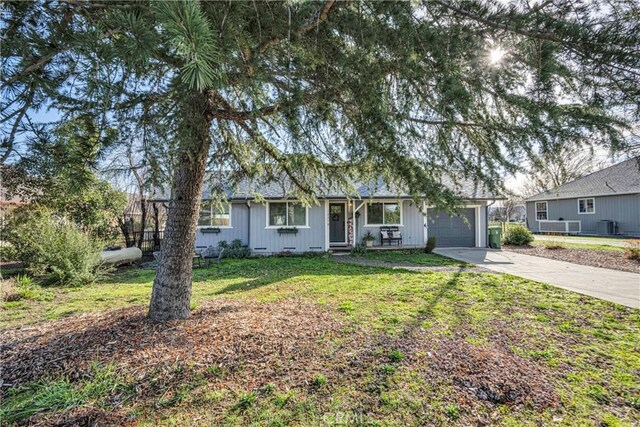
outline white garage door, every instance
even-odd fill
[[[457,215],[451,215],[443,211],[429,211],[428,220],[428,237],[435,236],[437,240],[437,247],[475,247],[476,226],[475,221],[475,209],[471,208],[459,210]]]

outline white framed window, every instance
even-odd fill
[[[367,203],[366,208],[366,225],[371,226],[394,225],[398,226],[402,225],[402,206],[400,202],[393,201],[395,202],[379,202]]]
[[[536,219],[539,220],[548,220],[548,203],[545,201],[541,202],[535,202]]]
[[[594,214],[595,212],[595,202],[594,198],[581,198],[583,199],[578,199],[578,213],[581,214]]]
[[[299,202],[282,201],[284,202],[269,202],[267,205],[267,228],[292,227],[308,227],[308,209]]]
[[[231,204],[225,204],[223,205],[215,204],[210,200],[204,200],[201,204],[200,213],[198,223],[198,227],[209,227],[230,228],[232,227],[231,220]]]

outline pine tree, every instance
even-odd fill
[[[597,0],[579,2],[571,0],[503,3],[456,1],[230,1],[64,1],[5,2],[2,21],[3,39],[3,163],[17,154],[28,156],[29,138],[16,139],[34,124],[28,111],[50,104],[69,117],[90,113],[105,127],[120,128],[122,140],[143,133],[139,147],[158,174],[171,170],[174,196],[168,215],[162,260],[155,279],[149,314],[152,319],[164,320],[188,317],[191,286],[191,254],[201,194],[206,170],[222,170],[230,185],[243,177],[289,177],[301,201],[314,204],[320,181],[348,192],[353,178],[366,179],[378,174],[439,206],[451,206],[458,199],[439,183],[443,173],[473,179],[494,190],[500,189],[503,173],[517,171],[519,159],[534,157],[538,148],[547,152],[555,144],[572,144],[588,135],[591,142],[617,150],[625,148],[624,132],[637,121],[640,95],[640,28],[635,1],[615,0],[602,7]]]

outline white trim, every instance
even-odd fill
[[[328,219],[329,223],[329,244],[338,245],[344,245],[348,244],[348,232],[347,215],[348,217],[347,201],[329,201],[329,215]],[[330,217],[330,208],[331,204],[342,204],[344,208],[344,241],[340,242],[330,242],[330,226],[331,222]]]
[[[403,200],[397,199],[376,199],[376,200],[365,202],[365,220],[363,228],[382,227],[394,226],[403,227]],[[369,205],[374,204],[383,204],[383,223],[384,221],[384,204],[397,204],[400,209],[400,223],[393,223],[389,224],[385,223],[379,224],[368,224],[368,209]]]
[[[577,210],[579,215],[584,215],[595,214],[595,198],[593,197],[586,197],[584,198],[578,198],[577,201]],[[585,208],[587,208],[587,204],[586,201],[589,200],[590,198],[593,202],[592,201],[593,211],[591,212],[581,212],[580,209],[580,201],[583,200],[585,201]]]
[[[549,205],[548,201],[544,200],[546,201],[538,201],[534,202],[534,208],[535,220],[538,221],[545,221],[549,220]],[[537,204],[540,203],[544,203],[545,205],[545,209],[544,211],[546,215],[546,219],[539,219],[538,216],[538,209]]]
[[[424,244],[426,245],[429,236],[428,235],[428,229],[427,206],[426,202],[423,202],[423,210],[422,214],[423,218],[423,232]]]
[[[229,229],[233,229],[232,214],[232,203],[228,203],[229,210],[228,211],[229,221],[229,225],[222,226],[218,225],[197,225],[195,230],[199,230],[203,228],[210,228]],[[202,211],[202,202],[211,202],[211,199],[201,200],[201,205],[198,214],[198,223],[200,220],[200,214]],[[212,211],[211,214],[211,218],[213,221],[214,216]],[[213,204],[212,202],[211,207],[213,211]]]
[[[540,233],[545,232],[552,232],[561,233],[564,231],[556,231],[542,230],[541,225],[543,223],[561,223],[565,225],[565,229],[564,233],[568,234],[573,233],[581,234],[581,220],[538,220],[538,230]],[[569,223],[578,223],[578,232],[571,232],[569,229]]]
[[[351,226],[352,233],[347,236],[348,241],[347,242],[348,246],[350,244],[354,245],[357,239],[356,236],[357,231],[356,224],[356,223],[355,200],[352,200],[350,204],[351,204],[352,216],[352,228]],[[349,237],[353,237],[351,241],[350,242]],[[349,233],[349,230],[347,230],[347,233]]]
[[[581,196],[566,196],[558,197],[560,196],[553,197],[552,193],[549,198],[534,200],[528,199],[524,200],[525,203],[540,201],[555,200],[563,200],[581,198],[609,197],[628,195],[640,194],[640,192],[636,191],[630,192],[611,193],[605,194],[597,194]]]
[[[309,208],[303,205],[305,212],[305,225],[288,225],[288,218],[289,220],[288,214],[289,204],[300,204],[299,200],[271,200],[266,202],[266,222],[265,229],[291,228],[295,228],[302,229],[310,228],[309,223]],[[286,203],[286,211],[285,216],[287,223],[286,225],[269,225],[270,205],[272,203]]]
[[[475,207],[475,221],[476,239],[475,246],[477,247],[481,247],[481,230],[482,228],[480,222],[481,224],[480,217],[480,207],[479,205]]]
[[[329,201],[325,200],[324,206],[325,218],[325,250],[328,250],[330,247],[330,242],[329,221]]]

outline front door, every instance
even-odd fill
[[[344,203],[329,203],[329,211],[330,243],[346,244],[345,221],[346,216]]]

